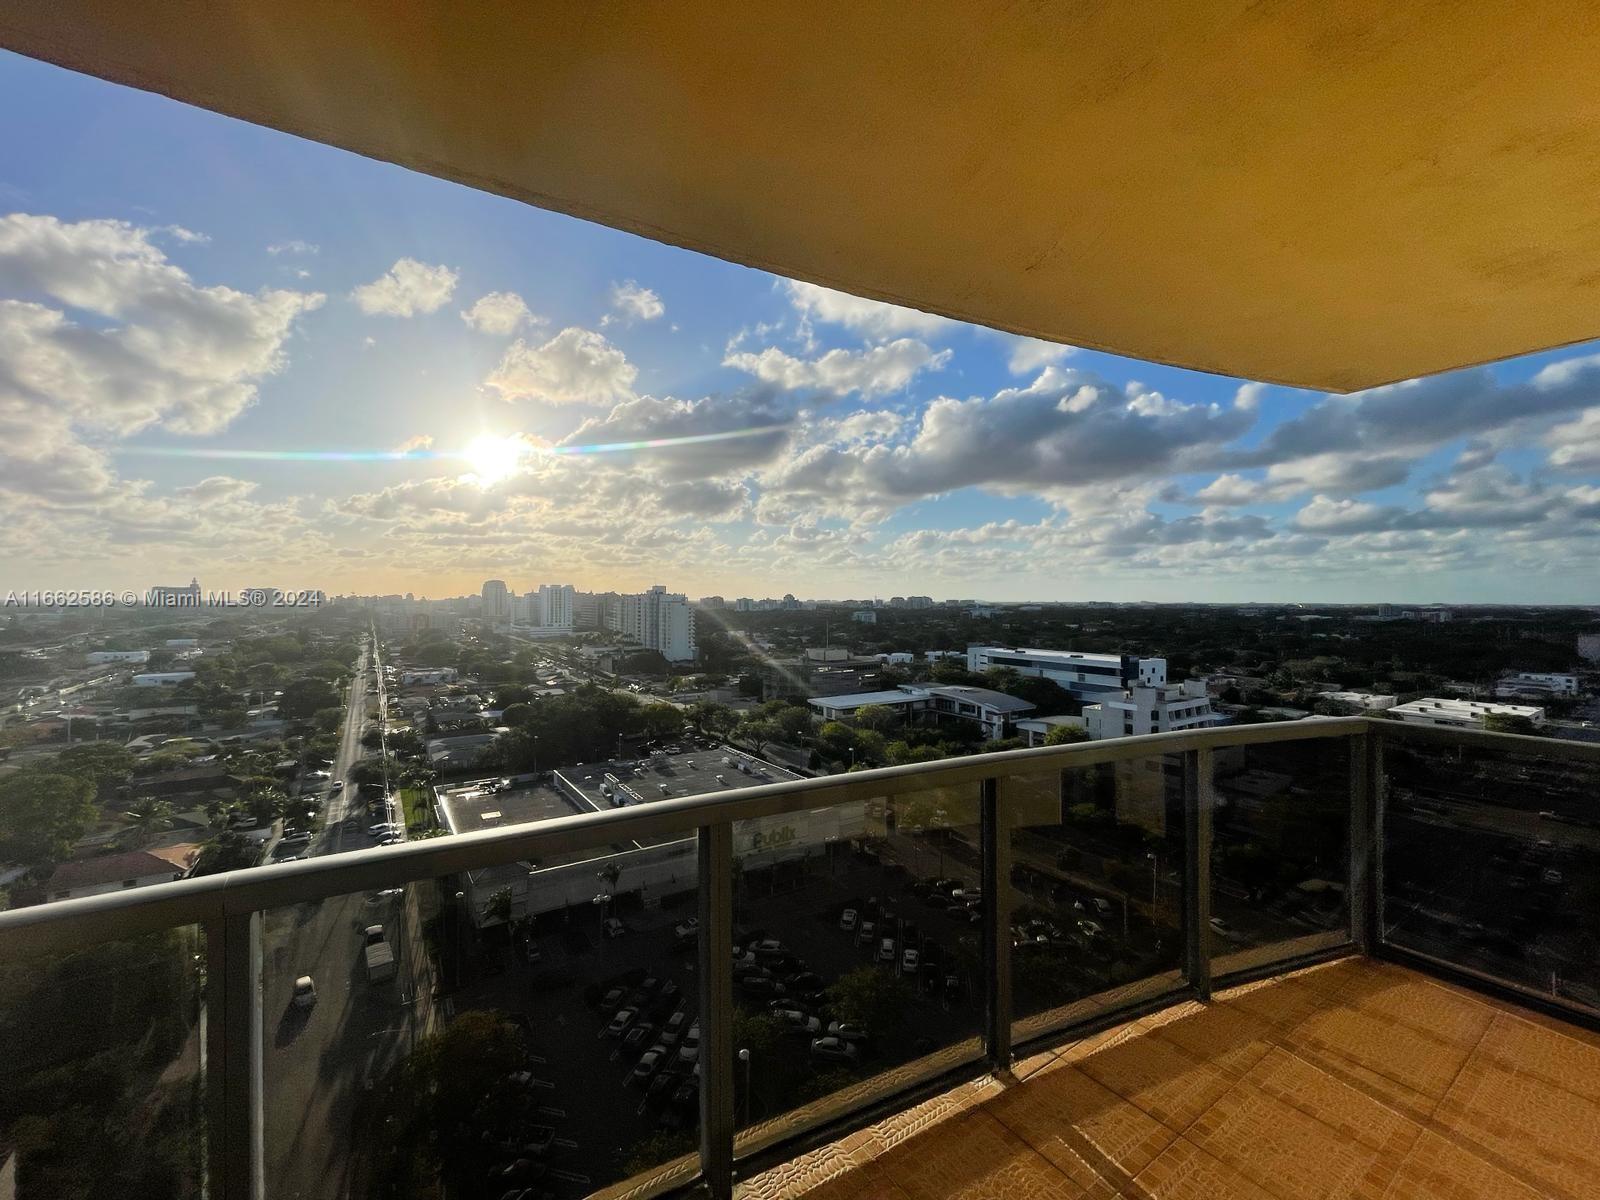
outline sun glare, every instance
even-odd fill
[[[499,435],[485,435],[475,439],[465,449],[462,456],[470,466],[473,474],[480,483],[487,484],[498,482],[514,474],[524,454],[526,447],[522,441],[514,437]]]

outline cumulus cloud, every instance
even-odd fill
[[[389,271],[372,282],[358,286],[351,292],[351,299],[368,315],[407,317],[435,312],[450,301],[459,278],[459,272],[447,266],[427,264],[408,257],[396,261]]]
[[[791,304],[804,320],[812,320],[843,326],[873,340],[891,339],[904,335],[929,337],[955,327],[957,323],[941,316],[852,295],[809,283],[785,280],[778,284],[786,293]]]
[[[1593,470],[1600,469],[1600,407],[1587,408],[1574,420],[1557,425],[1544,436],[1544,443],[1549,449],[1548,459],[1551,466],[1564,471]]]
[[[790,441],[796,414],[772,389],[754,388],[745,391],[686,400],[642,396],[618,404],[603,417],[586,420],[559,445],[566,450],[590,446],[628,446],[638,443],[654,443],[635,450],[613,450],[591,458],[603,468],[646,468],[672,481],[736,475],[773,461]]]
[[[198,285],[151,242],[151,231],[118,221],[93,220],[70,223],[51,217],[16,213],[0,219],[0,291],[43,297],[52,303],[0,299],[0,455],[8,460],[0,474],[0,487],[60,496],[79,488],[92,495],[109,488],[113,476],[102,452],[80,444],[80,430],[117,438],[154,426],[185,434],[212,433],[224,427],[255,399],[259,382],[284,366],[284,346],[297,319],[324,302],[320,294],[268,289],[252,294],[226,287]]]
[[[811,359],[798,358],[772,346],[757,352],[735,351],[724,356],[723,365],[750,373],[763,381],[791,390],[819,390],[841,396],[856,392],[867,398],[903,390],[921,371],[942,369],[950,360],[950,350],[934,352],[924,342],[902,338],[860,351],[833,349]]]
[[[577,327],[568,327],[540,346],[533,346],[520,338],[511,345],[485,383],[507,401],[533,401],[551,405],[594,404],[611,403],[631,397],[637,370],[620,350],[599,333]]]
[[[521,296],[513,292],[502,291],[488,293],[481,297],[468,309],[461,312],[461,317],[471,328],[483,333],[500,336],[508,336],[514,333],[525,323],[539,323]]]
[[[1413,461],[1407,457],[1324,454],[1272,465],[1259,480],[1236,472],[1221,475],[1195,493],[1192,501],[1210,505],[1243,505],[1277,503],[1310,493],[1348,495],[1400,485],[1409,477]]]
[[[1026,375],[1060,362],[1075,353],[1075,347],[1053,343],[1030,337],[1009,336],[1010,348],[1007,363],[1009,371],[1014,375]]]
[[[632,321],[649,321],[661,317],[665,311],[665,306],[656,292],[631,280],[613,284],[610,290],[610,300],[612,311],[602,321],[602,325],[608,325],[617,320]]]

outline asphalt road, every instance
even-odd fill
[[[431,985],[413,887],[402,895],[380,897],[362,893],[265,913],[263,935],[264,1121],[263,1138],[267,1195],[288,1200],[347,1196],[352,1165],[351,1122],[362,1088],[388,1070],[432,1024]],[[364,806],[352,785],[329,799],[310,853],[321,856],[371,846]],[[369,680],[382,677],[365,651],[350,687],[341,746],[332,769],[333,779],[344,779],[362,755],[361,738]],[[378,985],[368,985],[362,953],[362,930],[372,924],[383,924],[397,956],[397,978]],[[311,1010],[296,1009],[290,1001],[295,978],[311,974],[319,997]],[[345,817],[358,816],[353,828],[345,828]]]

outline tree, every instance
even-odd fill
[[[279,715],[286,719],[299,719],[312,717],[320,710],[340,707],[340,699],[336,691],[327,681],[312,677],[301,677],[289,683],[283,690],[278,702]]]
[[[192,873],[196,877],[259,866],[261,856],[259,848],[237,831],[224,830],[204,844]]]
[[[124,814],[133,828],[143,837],[170,827],[174,810],[169,802],[146,796],[136,799]]]
[[[1487,732],[1536,736],[1541,732],[1530,718],[1523,715],[1492,713],[1485,716],[1483,727]]]
[[[94,825],[98,815],[92,782],[80,776],[24,769],[0,780],[0,859],[36,866],[55,862],[69,855],[72,845]]]
[[[882,1033],[899,1026],[912,998],[912,992],[899,977],[870,966],[864,966],[847,973],[827,989],[828,1000],[839,1020],[863,1026],[870,1031]]]
[[[484,905],[483,913],[485,918],[503,924],[509,924],[513,906],[513,896],[510,888],[502,888],[495,891]]]
[[[1066,725],[1056,725],[1051,728],[1044,739],[1044,745],[1064,745],[1075,744],[1090,740],[1087,731],[1078,727]]]
[[[894,711],[884,705],[871,704],[862,706],[856,710],[855,721],[859,728],[883,734],[898,724],[898,718]]]

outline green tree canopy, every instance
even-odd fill
[[[66,857],[74,843],[92,828],[98,816],[93,784],[83,776],[31,769],[17,772],[0,779],[0,859],[31,865],[51,864]]]

